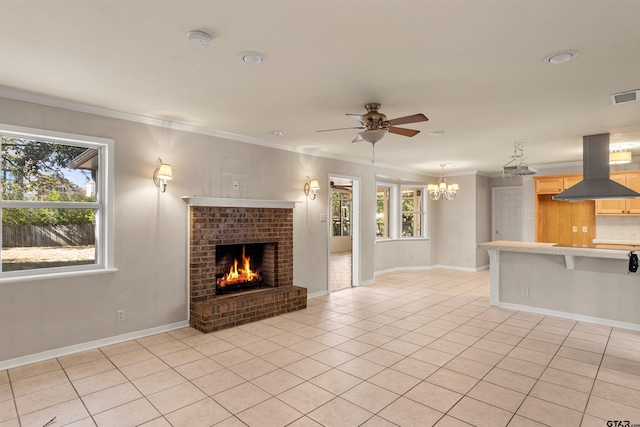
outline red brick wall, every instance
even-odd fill
[[[269,260],[273,259],[273,278],[269,278],[268,282],[273,288],[293,287],[293,208],[261,208],[192,206],[190,210],[190,284],[191,314],[192,318],[202,310],[202,304],[208,304],[225,296],[215,296],[215,279],[216,245],[263,243],[274,243],[268,247],[273,249],[265,253]],[[306,307],[306,288],[298,288],[296,299],[305,302],[294,304],[295,309]],[[285,305],[270,315],[291,311],[291,305]],[[234,301],[242,296],[236,295]]]

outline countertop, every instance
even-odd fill
[[[581,247],[563,246],[552,243],[528,242],[506,241],[494,241],[480,244],[479,243],[478,248],[488,250],[512,252],[520,252],[540,254],[589,257],[598,258],[623,259],[628,259],[629,250],[636,250],[640,249],[634,246],[608,245],[602,245],[598,244],[591,247]]]

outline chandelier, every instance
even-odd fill
[[[427,188],[428,192],[429,198],[433,200],[438,200],[443,199],[450,200],[454,199],[459,188],[458,184],[449,184],[448,186],[444,177],[444,167],[447,165],[440,165],[441,169],[441,173],[440,180],[439,184],[429,184]]]

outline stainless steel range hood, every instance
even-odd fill
[[[583,136],[583,180],[570,188],[553,197],[554,200],[575,201],[607,199],[617,199],[640,198],[640,194],[610,179],[609,174],[609,133],[603,134]]]

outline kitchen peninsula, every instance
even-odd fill
[[[477,246],[488,251],[490,258],[490,305],[603,324],[631,329],[640,330],[640,272],[627,274],[630,248],[612,249],[597,246],[591,247],[568,247],[547,243],[496,241]]]

